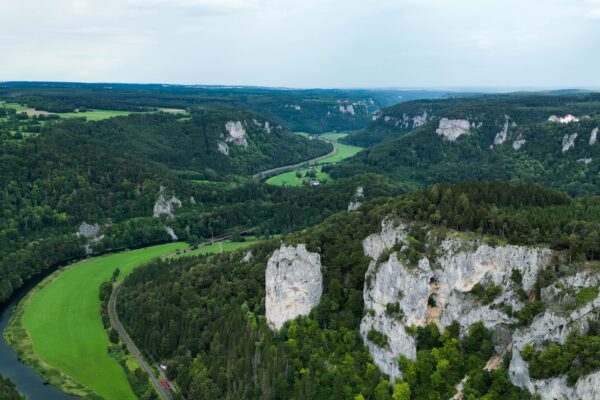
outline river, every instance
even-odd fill
[[[43,378],[39,375],[31,368],[18,360],[17,354],[8,346],[3,337],[3,333],[12,315],[15,306],[29,291],[52,271],[48,271],[33,279],[20,289],[14,293],[8,301],[0,305],[0,374],[12,380],[16,385],[18,390],[30,400],[73,400],[79,398],[68,395],[51,385],[45,384]]]

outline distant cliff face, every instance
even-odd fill
[[[286,321],[309,314],[313,307],[319,304],[323,288],[323,280],[321,272],[321,263],[319,254],[307,251],[305,245],[301,244],[296,246],[289,246],[283,245],[275,251],[268,261],[266,272],[266,297],[265,302],[267,323],[272,330],[279,330]]]

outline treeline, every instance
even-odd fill
[[[0,88],[0,97],[12,101],[26,104],[30,107],[51,112],[70,112],[76,109],[100,109],[130,111],[152,111],[157,108],[180,108],[187,109],[226,108],[232,110],[250,110],[273,120],[290,130],[319,133],[331,131],[345,131],[363,128],[375,109],[414,98],[439,96],[441,92],[380,90],[332,90],[322,89],[300,90],[261,88],[194,87],[151,85],[132,85],[116,84],[106,85],[55,83],[41,85],[22,83],[15,83],[7,87]],[[354,113],[344,113],[339,110],[340,104],[354,104]]]
[[[264,273],[267,260],[279,243],[268,243],[252,248],[253,261],[242,263],[243,252],[155,263],[146,268],[139,269],[127,278],[118,305],[118,313],[134,339],[150,358],[167,362],[169,375],[182,389],[183,397],[190,399],[220,398],[229,399],[389,399],[394,393],[387,378],[373,364],[359,334],[359,324],[364,312],[363,293],[365,274],[370,260],[363,254],[362,239],[379,230],[382,219],[389,215],[408,220],[420,220],[431,224],[501,236],[497,239],[528,245],[536,230],[551,237],[555,227],[570,232],[570,226],[560,224],[580,212],[593,224],[600,220],[600,214],[585,209],[584,200],[574,200],[565,194],[533,185],[497,183],[474,183],[455,186],[443,185],[390,200],[379,199],[365,204],[359,211],[334,214],[321,224],[283,239],[287,244],[304,243],[310,251],[319,252],[324,267],[324,290],[319,304],[308,317],[291,321],[275,334],[268,329],[264,317]],[[528,394],[513,387],[508,380],[505,366],[492,373],[480,370],[491,354],[489,332],[480,326],[471,330],[464,342],[457,339],[458,333],[417,332],[420,355],[413,367],[418,373],[407,379],[403,398],[421,399],[425,393],[447,399],[457,382],[467,375],[471,376],[465,387],[466,398],[496,398],[527,399]],[[525,326],[540,308],[534,300],[521,317]],[[446,351],[457,356],[448,363],[439,363]],[[543,285],[549,285],[556,277],[553,273],[543,278]],[[559,209],[563,211],[564,219],[555,217]]]
[[[0,376],[0,400],[23,400],[25,399],[17,390],[14,384],[8,379]]]

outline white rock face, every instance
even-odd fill
[[[445,138],[449,141],[454,141],[463,135],[468,135],[470,132],[470,124],[468,120],[462,120],[458,119],[450,120],[446,118],[442,118],[439,123],[439,127],[436,129],[436,133],[441,136]]]
[[[369,235],[363,242],[363,248],[365,255],[375,260],[377,260],[385,250],[386,251],[402,241],[406,238],[406,225],[402,223],[396,224],[392,219],[384,219],[381,224],[382,228],[380,233]]]
[[[372,117],[372,121],[376,121],[382,117],[382,113],[381,110],[377,110],[373,113]]]
[[[224,142],[219,142],[218,145],[218,151],[223,154],[227,156],[229,156],[229,146]]]
[[[355,110],[353,105],[351,104],[345,106],[344,105],[340,105],[339,107],[339,111],[343,114],[345,114],[347,113],[353,116],[355,115]]]
[[[180,200],[174,196],[171,196],[171,198],[167,198],[164,194],[165,188],[161,186],[159,196],[157,200],[154,205],[153,212],[153,217],[157,218],[162,216],[171,217],[175,214],[174,213],[175,207],[181,207],[182,204]]]
[[[272,131],[272,127],[270,125],[269,121],[265,121],[264,124],[264,129],[269,135]]]
[[[254,258],[254,257],[251,251],[249,250],[242,259],[241,262],[246,263],[251,262]]]
[[[231,142],[239,146],[246,147],[248,146],[246,135],[246,131],[241,121],[229,121],[225,124],[225,128],[230,136],[226,138],[226,142]]]
[[[571,135],[566,135],[563,137],[562,146],[562,151],[563,153],[567,151],[575,146],[575,141],[578,135],[579,134],[575,133]]]
[[[554,115],[553,115],[548,118],[548,121],[551,122],[567,124],[573,122],[579,122],[579,118],[574,116],[570,114],[568,114],[563,117]]]
[[[360,208],[362,199],[364,198],[364,190],[362,186],[358,186],[356,190],[354,195],[352,199],[348,205],[347,211],[354,211]]]
[[[569,399],[581,399],[590,400],[600,398],[600,370],[582,378],[572,387],[568,386],[564,376],[541,380],[530,379],[528,364],[520,355],[524,346],[529,343],[535,346],[541,345],[546,341],[551,341],[563,344],[571,331],[583,331],[587,329],[589,319],[595,318],[596,309],[600,306],[600,296],[591,302],[565,316],[559,316],[550,311],[536,317],[531,326],[517,330],[513,336],[513,348],[509,371],[509,377],[512,383],[541,395],[542,400]],[[560,279],[558,284],[542,289],[542,300],[547,301],[552,301],[558,297],[565,296],[562,292],[568,289],[577,289],[596,286],[599,282],[598,276],[587,272],[581,272],[575,275]]]
[[[496,134],[494,141],[494,145],[499,145],[503,144],[506,140],[508,132],[509,124],[509,116],[505,114],[505,121],[503,125],[502,130]]]
[[[94,238],[98,237],[101,228],[99,224],[97,223],[93,225],[89,224],[84,221],[80,225],[77,234],[77,236],[88,238]]]
[[[595,144],[597,140],[597,136],[599,129],[598,127],[592,130],[589,142],[590,146],[591,145]]]
[[[512,146],[515,151],[519,150],[526,142],[527,141],[520,136],[519,137],[519,138],[513,142]]]
[[[576,161],[587,165],[588,163],[589,165],[592,161],[592,158],[581,158]]]
[[[423,125],[427,122],[428,118],[428,115],[426,111],[424,111],[422,115],[418,115],[413,117],[412,119],[413,123],[413,128],[415,128],[419,127]]]
[[[165,225],[165,230],[171,239],[171,240],[175,241],[179,239],[178,238],[173,229],[173,228],[166,226]]]
[[[499,328],[514,321],[498,307],[492,307],[502,303],[509,304],[518,311],[523,305],[518,299],[511,277],[513,270],[519,270],[523,276],[522,287],[527,292],[533,287],[538,271],[548,265],[553,252],[546,249],[511,246],[492,247],[478,241],[469,241],[455,237],[447,238],[438,243],[436,260],[422,258],[416,266],[407,266],[394,251],[387,260],[378,265],[377,261],[384,252],[395,246],[399,247],[408,246],[405,242],[408,231],[406,224],[394,225],[391,220],[384,220],[381,233],[368,236],[363,242],[364,253],[372,259],[365,278],[364,298],[366,313],[361,323],[360,332],[376,364],[385,373],[394,378],[402,376],[396,364],[400,354],[412,359],[416,357],[415,340],[405,331],[408,326],[424,326],[432,322],[444,329],[456,319],[464,329],[480,320],[490,329]],[[494,284],[503,288],[502,294],[489,305],[482,305],[469,293],[478,282],[484,286]],[[383,348],[367,340],[369,330],[375,330],[387,336],[388,345]],[[386,313],[386,305],[398,302],[403,316],[401,320]],[[431,267],[430,262],[435,262],[436,268]],[[436,306],[430,305],[431,298]]]
[[[85,253],[89,255],[93,253],[93,245],[99,243],[104,237],[104,235],[100,235],[101,226],[97,223],[93,225],[89,224],[84,221],[80,225],[77,233],[76,234],[77,237],[82,237],[87,239],[87,243],[84,245]]]
[[[269,327],[274,330],[280,329],[286,321],[291,320],[299,316],[307,316],[314,307],[319,304],[323,288],[320,257],[318,253],[308,252],[304,244],[295,246],[289,246],[283,245],[269,258],[266,271],[266,297],[265,301],[266,317]]]

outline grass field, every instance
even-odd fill
[[[9,108],[11,108],[17,111],[18,112],[22,112],[28,109],[28,107],[17,103],[12,103],[4,101],[0,101],[0,107]]]
[[[304,168],[299,170],[302,176],[300,179],[296,175],[297,170],[287,172],[274,176],[270,178],[266,181],[267,184],[283,186],[283,185],[292,186],[301,186],[305,181],[309,181],[310,179],[303,176],[312,168]],[[331,180],[329,174],[321,172],[321,168],[322,167],[318,166],[313,168],[317,171],[317,180],[324,182]]]
[[[329,135],[329,139],[334,140],[333,145],[337,150],[336,154],[325,158],[316,162],[316,165],[323,164],[336,163],[342,160],[353,156],[362,150],[360,147],[348,145],[336,142],[336,140],[347,135],[343,133],[331,133],[320,135],[322,136]],[[283,186],[283,185],[294,186],[299,186],[309,179],[304,177],[307,171],[312,168],[303,168],[299,170],[303,177],[301,178],[296,177],[296,170],[285,172],[274,176],[266,180],[267,184]],[[326,182],[333,179],[328,174],[321,172],[321,166],[314,167],[317,172],[317,178],[319,181]]]
[[[90,111],[82,112],[58,113],[61,118],[85,118],[89,121],[97,121],[106,119],[118,116],[126,116],[132,113],[127,111],[105,110],[101,110],[95,109]]]
[[[15,336],[25,334],[17,345],[20,356],[39,370],[50,383],[88,399],[93,399],[96,394],[108,400],[132,400],[136,398],[129,385],[123,370],[116,360],[107,354],[109,343],[99,312],[99,288],[102,282],[108,281],[116,268],[121,269],[120,280],[137,267],[153,258],[171,253],[188,245],[182,243],[173,243],[99,257],[80,262],[52,275],[26,296],[19,306],[23,312],[15,312],[15,325],[12,320],[6,335],[10,343],[14,343]]]
[[[319,137],[324,139],[333,140],[338,140],[347,136],[348,136],[348,133],[331,132],[329,133],[320,134]]]
[[[334,163],[338,162],[342,160],[353,156],[362,150],[364,150],[361,147],[353,146],[335,142],[333,144],[337,151],[336,154],[318,161],[317,163],[320,164]]]
[[[209,254],[226,252],[227,251],[231,251],[252,246],[260,241],[254,236],[245,236],[245,241],[241,242],[237,242],[225,241],[209,245],[202,246],[196,249],[192,250],[188,249],[184,252],[177,252],[169,256],[170,257],[177,258],[187,256],[192,256]]]

